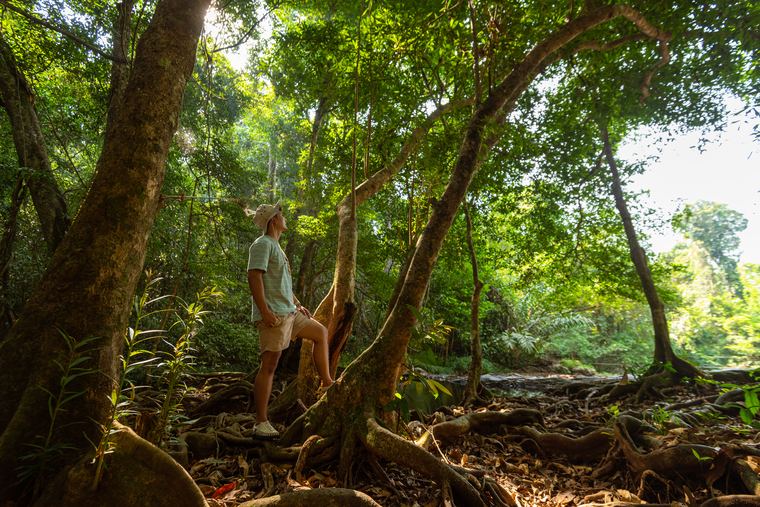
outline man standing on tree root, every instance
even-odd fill
[[[254,429],[254,438],[273,439],[280,435],[267,420],[267,408],[272,386],[274,373],[280,356],[292,340],[301,337],[313,342],[313,357],[318,372],[322,380],[322,391],[332,384],[329,368],[327,329],[314,319],[308,310],[302,306],[292,291],[292,282],[289,264],[279,242],[280,236],[287,228],[286,218],[282,214],[281,201],[274,205],[262,204],[258,206],[253,219],[254,223],[264,230],[264,234],[253,243],[249,250],[248,281],[252,297],[252,320],[260,333],[261,365],[254,383],[254,397],[257,419]]]

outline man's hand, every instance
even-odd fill
[[[262,319],[268,327],[272,327],[276,325],[281,318],[267,308],[262,312]]]
[[[312,315],[307,308],[299,304],[298,307],[298,309],[299,311],[310,319],[314,319]]]

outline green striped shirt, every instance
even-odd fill
[[[265,299],[270,311],[278,315],[287,315],[295,311],[295,306],[293,302],[292,281],[285,255],[277,242],[270,236],[262,235],[250,246],[249,253],[248,270],[256,269],[264,271],[262,277]],[[263,319],[261,314],[252,296],[252,323]]]

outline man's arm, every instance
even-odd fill
[[[262,275],[265,271],[257,269],[248,270],[248,278],[249,288],[254,300],[254,302],[262,315],[262,319],[267,326],[271,327],[279,321],[279,317],[269,310],[265,297]]]

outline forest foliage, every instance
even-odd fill
[[[468,99],[472,91],[472,26],[475,22],[482,87],[490,87],[534,41],[529,35],[561,25],[574,13],[552,2],[507,7],[482,4],[472,13],[436,2],[324,4],[313,2],[261,4],[234,1],[210,14],[167,164],[162,206],[154,224],[144,269],[160,280],[151,290],[190,301],[206,287],[217,287],[224,295],[195,338],[199,365],[206,368],[250,370],[257,364],[257,338],[249,323],[250,302],[245,275],[248,246],[261,232],[244,213],[259,203],[283,199],[291,228],[284,236],[299,298],[315,309],[332,283],[337,236],[336,206],[350,190],[352,155],[355,143],[358,181],[393,162],[413,130],[423,124],[434,108]],[[758,97],[757,41],[751,37],[728,40],[706,31],[721,19],[737,19],[734,11],[695,6],[664,14],[657,22],[676,33],[701,31],[704,59],[682,38],[671,44],[672,60],[654,75],[646,107],[642,107],[640,78],[659,58],[655,42],[612,57],[579,53],[538,74],[502,128],[502,139],[470,187],[475,240],[484,288],[480,312],[486,368],[503,370],[518,367],[536,358],[573,359],[607,372],[648,362],[652,354],[651,324],[611,194],[609,177],[597,172],[601,146],[589,109],[610,118],[615,143],[622,143],[642,125],[667,136],[677,131],[720,129],[729,119],[722,99],[731,93],[753,107]],[[672,251],[655,257],[651,267],[666,304],[676,351],[707,367],[756,365],[760,322],[760,265],[740,264],[738,235],[747,220],[724,204],[700,202],[685,207],[671,223],[685,238]],[[69,39],[10,11],[2,11],[2,34],[33,92],[55,178],[73,219],[93,179],[107,113],[110,63]],[[383,324],[397,275],[448,178],[471,107],[462,105],[432,124],[393,181],[358,209],[359,240],[356,290],[357,320],[343,359],[348,362],[370,344]],[[466,370],[472,287],[463,216],[458,217],[448,235],[424,299],[424,316],[453,327],[446,340],[433,348],[441,366]],[[6,332],[34,289],[49,259],[32,200],[25,198],[17,218],[13,256],[2,273],[2,330]],[[66,2],[63,10],[55,1],[18,2],[23,8],[88,40],[108,48],[115,6],[110,2]],[[7,117],[0,118],[0,217],[7,228],[12,221],[13,189],[28,168],[19,167]],[[137,1],[132,32],[144,31],[153,4]],[[650,212],[630,193],[626,194],[640,228],[648,231]],[[746,3],[745,27],[728,24],[737,32],[757,26],[758,10]],[[630,35],[630,28],[616,22],[605,28],[610,37]],[[620,163],[624,179],[647,169],[644,165]],[[228,47],[238,44],[245,62],[231,59]],[[595,78],[616,75],[615,85]]]

